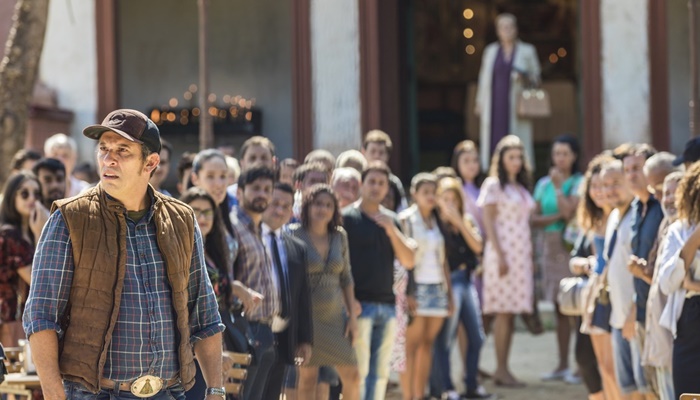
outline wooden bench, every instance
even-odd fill
[[[249,354],[224,351],[224,364],[223,368],[225,372],[225,379],[224,386],[227,394],[233,395],[236,399],[242,391],[244,382],[247,377],[247,368],[252,361],[252,356]]]

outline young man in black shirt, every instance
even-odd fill
[[[344,226],[348,236],[350,259],[355,287],[355,296],[363,308],[358,320],[358,335],[355,346],[361,378],[361,398],[365,400],[384,399],[389,375],[389,366],[395,331],[395,300],[393,292],[394,258],[408,268],[412,268],[414,264],[415,243],[402,233],[395,214],[379,205],[388,192],[390,171],[382,161],[372,161],[362,173],[361,201],[343,211]]]

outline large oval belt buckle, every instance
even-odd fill
[[[140,398],[146,398],[151,397],[158,393],[162,389],[163,385],[163,380],[155,376],[149,375],[145,375],[136,379],[131,385],[130,390],[133,395]]]

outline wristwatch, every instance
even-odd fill
[[[225,399],[226,397],[226,392],[224,387],[208,387],[205,392],[205,396],[213,395],[216,396],[220,396]]]

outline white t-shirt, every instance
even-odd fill
[[[444,280],[444,264],[445,260],[444,239],[434,216],[431,222],[432,228],[429,229],[423,218],[418,211],[417,207],[413,206],[407,209],[400,214],[400,218],[404,224],[407,234],[416,241],[418,247],[415,254],[414,278],[416,283],[421,284],[441,284]]]
[[[620,210],[616,209],[611,212],[607,223],[604,254],[607,260],[608,278],[608,282],[610,290],[610,300],[612,307],[612,311],[610,319],[610,323],[613,328],[622,329],[634,302],[635,291],[634,284],[634,278],[628,268],[630,257],[632,253],[631,244],[632,212],[630,211],[625,214],[620,223]],[[609,247],[616,226],[618,231],[613,251],[608,260]]]

